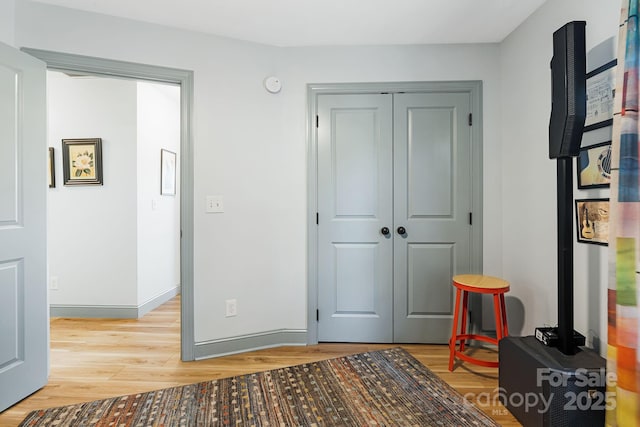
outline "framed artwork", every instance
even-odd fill
[[[102,143],[101,138],[92,138],[88,139],[62,139],[63,169],[64,185],[103,185],[102,166]]]
[[[161,195],[176,195],[176,153],[170,151],[165,149],[161,149]]]
[[[579,189],[606,187],[610,187],[611,171],[611,141],[582,148],[581,147],[577,160],[577,181]]]
[[[578,242],[602,245],[608,245],[609,233],[609,199],[579,199],[575,201],[576,206],[577,240]]]
[[[586,74],[586,115],[584,131],[587,131],[611,125],[613,121],[613,113],[615,89],[615,67],[618,60],[614,60]]]
[[[55,171],[54,152],[54,148],[49,146],[48,151],[48,187],[51,188],[55,188]]]

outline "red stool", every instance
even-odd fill
[[[453,285],[456,289],[456,297],[452,333],[449,343],[450,350],[449,371],[453,371],[454,360],[455,356],[462,360],[482,366],[491,367],[498,367],[498,361],[491,361],[481,360],[464,354],[466,340],[479,340],[498,345],[499,340],[508,335],[508,329],[505,305],[504,294],[510,290],[510,284],[504,280],[495,277],[470,274],[453,276]],[[468,301],[469,292],[493,295],[496,330],[496,338],[483,335],[466,333],[467,323]],[[459,333],[456,332],[459,320],[461,295],[462,297],[462,319]],[[456,350],[457,341],[460,341],[460,349]]]

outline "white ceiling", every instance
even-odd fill
[[[31,0],[37,2],[94,12],[265,44],[277,46],[357,45],[464,43],[487,43],[500,42],[546,0]]]

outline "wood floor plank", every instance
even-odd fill
[[[343,344],[325,343],[313,346],[281,347],[192,362],[181,362],[180,357],[180,300],[178,296],[140,319],[82,319],[52,318],[50,326],[51,348],[49,385],[0,414],[0,427],[15,427],[32,410],[71,404],[152,390],[262,371],[397,346],[386,344]],[[443,345],[400,345],[458,391],[472,400],[483,393],[494,396],[498,387],[497,369],[460,363],[452,373],[448,371],[449,348]],[[494,406],[477,406],[503,426],[521,426],[501,404]],[[490,359],[495,357],[495,350],[477,349],[477,356]]]

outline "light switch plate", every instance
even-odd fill
[[[222,196],[206,196],[206,213],[220,213],[224,212],[224,205]]]

